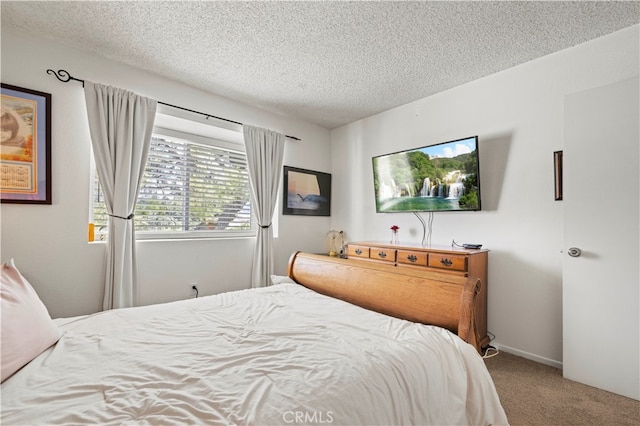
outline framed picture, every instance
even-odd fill
[[[330,216],[331,204],[331,174],[284,166],[283,187],[283,215]]]
[[[563,151],[554,151],[554,170],[555,192],[555,200],[563,200],[563,174],[562,176],[563,168]]]
[[[0,202],[8,203],[51,204],[51,94],[45,93],[1,83],[0,148]]]

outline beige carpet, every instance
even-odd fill
[[[510,424],[515,426],[526,425],[640,425],[640,402],[563,378],[561,370],[506,353],[501,351],[497,356],[484,360],[493,379]]]

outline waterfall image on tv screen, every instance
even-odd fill
[[[481,209],[480,197],[478,153],[478,138],[475,136],[467,138],[385,155],[373,157],[373,166],[376,208],[376,212],[464,211]]]

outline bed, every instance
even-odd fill
[[[297,424],[439,424],[472,425],[508,424],[496,391],[476,345],[472,312],[479,281],[465,278],[459,285],[422,272],[304,253],[293,253],[289,262],[287,277],[273,277],[275,285],[152,306],[112,310],[86,316],[52,320],[60,339],[2,382],[1,424],[24,424],[229,424],[256,425]],[[6,290],[3,276],[3,309]],[[425,313],[432,308],[440,313]]]

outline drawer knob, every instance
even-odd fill
[[[417,261],[417,257],[414,255],[408,255],[407,257],[407,261],[408,260],[412,263]]]
[[[382,251],[380,251],[379,253],[378,251],[378,256],[382,258],[386,258],[387,256],[386,252]]]
[[[441,259],[440,263],[447,267],[452,265],[453,263],[450,259],[444,258],[442,259]]]
[[[358,248],[358,249],[355,250],[355,254],[359,255],[362,254],[362,250]]]

